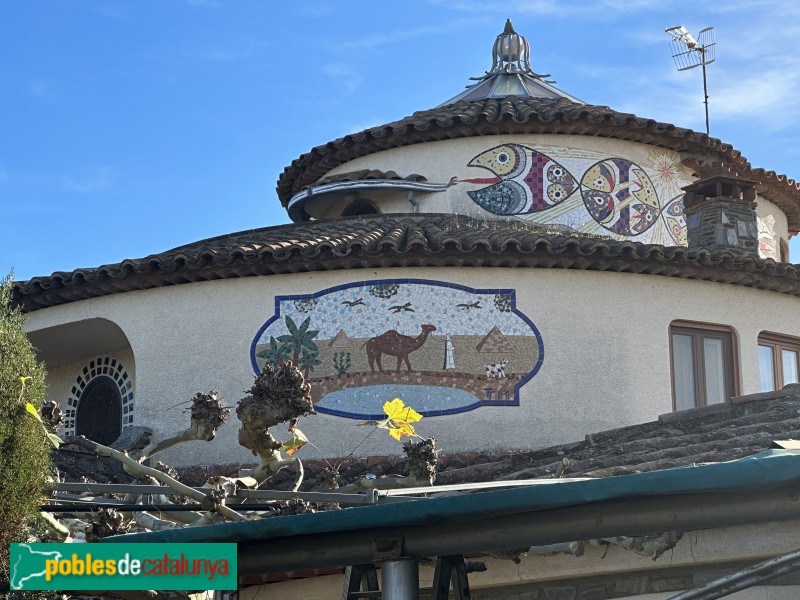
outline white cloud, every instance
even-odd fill
[[[67,176],[63,178],[63,188],[69,191],[84,194],[89,194],[109,189],[114,183],[117,177],[116,170],[108,166],[97,166],[91,168],[80,174]]]
[[[199,47],[183,50],[183,54],[190,58],[207,61],[218,62],[234,62],[253,59],[262,55],[268,43],[253,37],[246,36],[231,42],[212,45],[205,47]]]
[[[314,4],[310,5],[305,5],[300,7],[300,9],[306,16],[318,18],[330,16],[336,12],[332,5],[322,4]]]
[[[27,94],[32,97],[41,102],[46,102],[50,97],[48,89],[45,83],[39,80],[30,81],[27,87]]]
[[[595,19],[612,20],[629,18],[631,12],[662,8],[663,0],[572,0],[568,2],[556,0],[508,0],[502,3],[485,2],[484,0],[430,0],[435,4],[443,5],[447,8],[469,12],[510,15],[530,15],[563,18],[570,18],[581,17]]]
[[[108,4],[94,7],[94,9],[97,13],[109,18],[117,20],[121,20],[127,18],[127,14],[124,9],[118,6]]]
[[[446,23],[429,26],[424,26],[403,30],[397,30],[385,33],[372,34],[337,45],[336,48],[342,50],[365,49],[407,41],[422,37],[435,36],[447,33],[460,31],[478,23],[484,23],[484,19],[456,19]]]
[[[323,66],[322,72],[327,76],[338,81],[345,93],[350,94],[357,90],[360,86],[362,82],[362,78],[356,69],[350,65],[333,63]]]

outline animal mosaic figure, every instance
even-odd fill
[[[460,310],[480,309],[484,308],[480,304],[480,300],[470,303],[460,303],[456,305],[456,308]]]
[[[340,304],[348,308],[351,308],[355,306],[359,306],[359,305],[363,306],[365,305],[362,297],[359,297],[357,300],[353,301],[344,301]]]
[[[517,144],[509,143],[492,148],[478,155],[469,162],[468,166],[482,167],[495,174],[496,178],[480,179],[467,179],[462,181],[474,183],[492,183],[493,185],[480,190],[466,192],[479,205],[490,212],[500,215],[508,215],[540,212],[563,202],[577,190],[578,185],[575,179],[566,168],[548,156],[529,147]]]
[[[662,216],[666,224],[667,230],[677,245],[687,245],[687,234],[682,193],[671,200],[663,211]]]
[[[638,235],[650,228],[656,222],[660,212],[657,194],[651,180],[641,167],[626,159],[618,158],[610,158],[594,164],[585,172],[581,180],[582,197],[587,210],[594,220],[610,231],[624,235]]]
[[[371,371],[375,372],[376,364],[379,371],[383,371],[381,360],[383,354],[397,357],[397,371],[400,371],[401,363],[405,362],[408,371],[412,371],[409,360],[409,354],[422,346],[431,332],[436,331],[436,327],[425,323],[421,328],[421,332],[417,337],[413,337],[401,334],[395,330],[389,330],[380,335],[367,340],[362,347],[366,347],[367,357]]]
[[[464,183],[486,183],[491,185],[481,189],[467,192],[474,202],[489,212],[500,215],[514,215],[546,211],[564,202],[578,190],[588,213],[594,221],[609,231],[626,236],[637,236],[648,230],[657,222],[662,211],[655,188],[649,176],[638,164],[624,158],[608,158],[592,164],[578,181],[565,167],[550,157],[532,148],[520,144],[508,143],[486,150],[472,159],[467,166],[485,168],[496,176],[491,178],[461,179]],[[674,232],[676,223],[670,223],[672,237],[676,237]]]
[[[509,362],[511,362],[507,358],[498,363],[492,365],[486,364],[484,366],[486,373],[487,379],[492,378],[506,378],[505,369]]]
[[[412,302],[408,302],[402,305],[392,306],[387,309],[394,314],[402,312],[415,312],[415,310],[410,307]]]

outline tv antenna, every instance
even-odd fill
[[[709,124],[708,99],[706,66],[715,61],[714,27],[710,27],[700,30],[696,40],[682,24],[674,27],[667,28],[665,32],[669,35],[673,58],[679,72],[702,66],[706,127],[706,132],[710,135]]]

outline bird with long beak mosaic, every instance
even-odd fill
[[[495,176],[480,178],[461,178],[458,183],[489,184],[484,187],[467,191],[468,196],[485,211],[502,216],[516,216],[539,223],[568,225],[585,233],[600,233],[604,230],[621,237],[633,237],[646,242],[686,244],[681,187],[685,183],[679,173],[677,160],[662,152],[650,157],[652,177],[644,166],[628,158],[606,157],[590,151],[566,148],[545,150],[510,142],[495,146],[476,155],[468,162],[468,166],[490,171]],[[661,224],[655,236],[650,229]]]

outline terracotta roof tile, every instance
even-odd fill
[[[746,165],[746,160],[733,147],[705,134],[625,113],[617,112],[608,107],[575,103],[563,98],[521,98],[510,96],[501,100],[490,99],[473,102],[464,101],[415,113],[398,121],[351,134],[317,147],[295,159],[279,177],[277,190],[284,207],[291,197],[306,186],[311,185],[332,169],[353,159],[386,149],[419,143],[473,136],[530,133],[554,133],[599,136],[649,143],[679,151],[692,151],[707,160],[712,152],[715,159],[738,165]]]
[[[800,386],[792,385],[765,398],[761,394],[740,398],[738,402],[718,405],[722,409],[712,413],[696,409],[668,414],[656,421],[589,435],[582,441],[530,451],[477,453],[442,456],[436,484],[440,485],[487,481],[552,477],[566,457],[569,461],[564,477],[606,477],[709,462],[727,461],[755,454],[768,448],[774,440],[800,439]],[[405,474],[405,459],[385,457],[366,462],[354,460],[348,462],[343,470],[343,483],[347,483],[364,474]],[[319,471],[324,464],[306,460],[305,465],[306,477],[303,489],[314,489],[319,483]],[[278,489],[293,485],[294,473],[285,473],[270,479],[270,485]]]
[[[203,240],[154,255],[90,269],[79,269],[15,283],[13,301],[28,311],[69,302],[129,291],[218,279],[286,273],[362,268],[432,266],[561,268],[650,274],[728,283],[800,296],[800,274],[794,265],[753,258],[742,258],[725,253],[690,252],[684,247],[667,247],[549,230],[512,219],[479,220],[458,215],[414,214],[368,215],[264,228]]]
[[[382,171],[374,169],[363,169],[363,170],[341,173],[324,177],[313,184],[304,187],[315,187],[321,185],[333,183],[357,181],[382,180],[401,180],[413,182],[424,182],[428,179],[418,174],[412,174],[405,176],[401,176],[393,170],[386,171]]]

